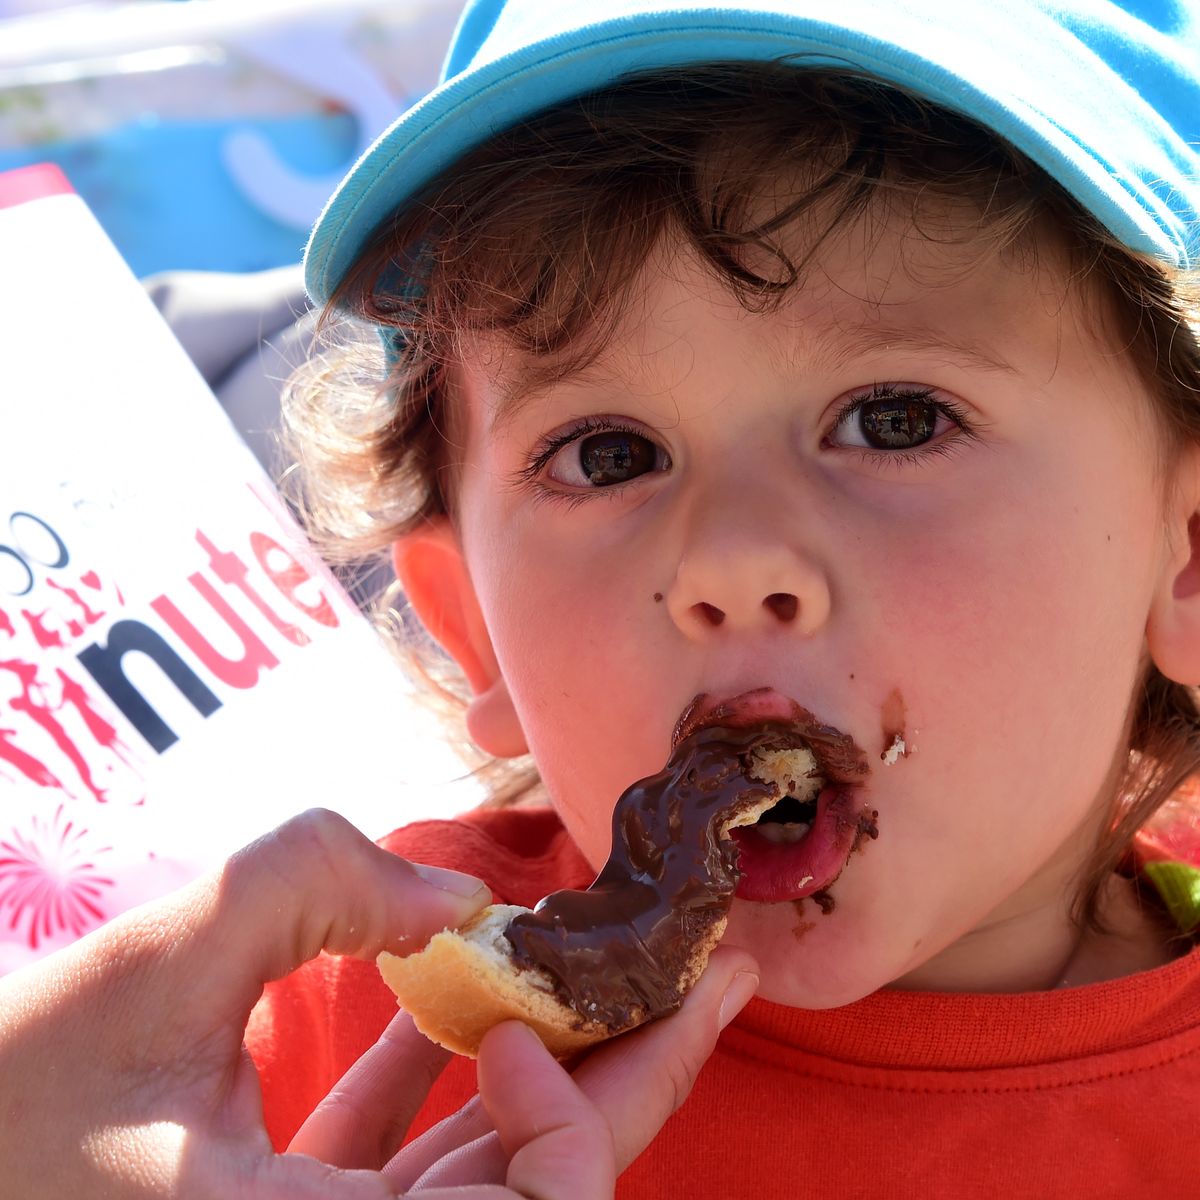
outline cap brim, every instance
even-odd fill
[[[583,0],[561,0],[556,24],[529,42],[513,31],[511,52],[495,32],[472,65],[443,84],[395,122],[360,159],[329,202],[314,228],[305,257],[306,284],[315,303],[326,304],[378,225],[466,152],[492,135],[558,102],[607,86],[629,73],[713,61],[794,59],[798,67],[839,67],[870,74],[968,116],[1000,135],[1042,167],[1126,245],[1185,266],[1193,231],[1181,212],[1196,209],[1195,154],[1146,100],[1107,61],[1053,18],[1035,6],[977,5],[941,0],[906,6],[840,0],[836,18],[828,16],[828,1],[766,0],[757,7],[684,8],[636,0],[615,5],[624,11],[600,22],[588,18]],[[1191,187],[1186,205],[1166,199]],[[1163,181],[1181,181],[1172,189],[1162,188]]]

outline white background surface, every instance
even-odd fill
[[[57,196],[0,210],[0,351],[6,370],[0,404],[0,542],[30,556],[37,583],[22,597],[23,570],[13,555],[0,554],[0,732],[11,752],[0,760],[0,972],[54,949],[115,913],[182,883],[276,823],[314,804],[337,809],[373,838],[418,817],[450,814],[474,803],[480,795],[370,626],[308,551],[270,490],[270,484],[141,288],[77,196]],[[77,654],[123,617],[157,628],[223,701],[211,717],[201,717],[145,657],[128,655],[126,673],[179,736],[176,743],[157,755],[79,665]],[[244,690],[218,683],[180,644],[149,604],[166,595],[227,658],[239,659],[243,647],[190,582],[195,573],[207,579],[279,661]],[[334,629],[295,609],[258,567],[247,540],[255,530],[290,548],[315,576],[296,594],[310,606],[323,594],[337,613]],[[248,579],[270,607],[310,636],[306,646],[288,643],[234,586],[220,583],[195,536],[197,529],[250,567]],[[64,691],[67,678],[84,687],[94,719],[109,722],[114,735],[99,738]],[[53,542],[15,512],[33,512],[56,529],[69,551],[70,563],[57,568]],[[31,618],[43,631],[62,645],[39,645]]]

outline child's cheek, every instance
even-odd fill
[[[689,694],[656,665],[643,629],[630,628],[638,590],[627,571],[611,570],[585,548],[540,548],[520,539],[492,542],[498,552],[490,557],[489,569],[474,572],[496,654],[532,752],[555,804],[590,861],[602,863],[608,853],[611,810],[618,794],[634,780],[660,769],[669,749],[671,728]],[[658,607],[648,591],[643,604],[648,611]]]

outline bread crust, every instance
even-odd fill
[[[384,952],[377,959],[380,973],[423,1035],[458,1054],[476,1058],[483,1035],[497,1023],[515,1018],[530,1026],[556,1057],[567,1057],[612,1035],[607,1027],[583,1020],[554,995],[552,985],[539,971],[520,971],[495,943],[495,938],[517,914],[531,911],[518,905],[491,905],[460,930],[437,933],[422,951],[403,957]]]
[[[384,952],[376,960],[382,976],[418,1029],[428,1038],[458,1054],[476,1058],[482,1038],[492,1026],[509,1019],[520,1020],[534,1030],[552,1054],[562,1059],[645,1022],[653,1014],[637,1013],[618,1030],[586,1018],[556,996],[553,980],[541,970],[517,967],[504,931],[515,916],[532,911],[522,906],[495,904],[484,909],[464,926],[436,934],[423,950],[403,957]],[[782,780],[776,794],[806,778],[815,766],[808,750],[774,751],[759,757],[755,773],[766,781]],[[693,987],[726,929],[726,916],[711,923],[692,948],[679,982],[681,995]],[[733,827],[751,823],[775,801],[771,796],[723,822],[718,834],[726,838]]]
[[[376,960],[380,973],[420,1032],[455,1053],[474,1058],[487,1031],[504,1020],[518,1019],[533,1029],[553,1056],[563,1059],[646,1021],[646,1017],[619,1031],[583,1018],[555,996],[552,984],[541,971],[519,969],[494,940],[515,916],[532,910],[514,905],[490,905],[462,929],[438,932],[421,951],[402,957],[383,951]],[[702,972],[711,953],[723,935],[726,921],[715,922],[706,938],[696,946],[683,987],[690,988]]]

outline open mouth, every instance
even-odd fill
[[[767,841],[779,845],[797,844],[811,830],[817,811],[816,799],[801,800],[789,795],[762,814],[752,827]]]
[[[761,728],[765,737],[742,765],[749,778],[775,785],[780,800],[731,824],[727,834],[738,846],[740,878],[735,895],[743,899],[769,903],[800,899],[824,891],[838,876],[864,837],[876,837],[876,813],[863,805],[860,789],[870,772],[867,757],[850,736],[822,722],[800,705],[767,688],[718,703],[701,695],[687,709],[676,728],[676,742],[698,730],[716,727],[741,730]]]

